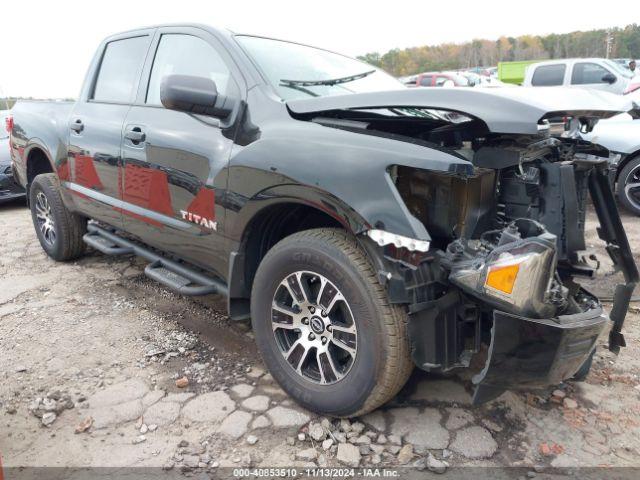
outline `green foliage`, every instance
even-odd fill
[[[579,31],[563,34],[551,34],[543,36],[524,35],[516,38],[503,36],[496,40],[474,39],[473,41],[460,44],[449,43],[431,46],[412,47],[405,49],[393,49],[383,54],[376,52],[368,53],[357,58],[368,63],[382,68],[395,76],[403,76],[428,71],[459,69],[480,66],[494,66],[501,61],[534,60],[580,57],[606,57],[607,29],[599,29],[588,31]],[[633,58],[640,57],[640,25],[634,23],[622,28],[610,29],[613,39],[611,58]]]

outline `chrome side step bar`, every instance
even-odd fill
[[[185,264],[162,257],[149,249],[119,236],[114,232],[101,227],[90,221],[87,226],[88,233],[84,235],[83,239],[86,244],[107,255],[117,255],[134,254],[144,258],[151,262],[143,272],[150,278],[160,283],[169,289],[179,294],[193,296],[213,294],[228,296],[228,288],[222,281],[199,272]]]

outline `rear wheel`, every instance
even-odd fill
[[[389,305],[385,289],[380,284],[365,254],[354,239],[344,231],[333,229],[318,229],[298,233],[284,239],[271,249],[261,263],[255,277],[251,301],[252,320],[257,343],[266,365],[283,388],[304,407],[314,411],[336,416],[360,415],[374,409],[392,398],[405,383],[412,369],[406,326],[406,313],[400,307]]]
[[[82,238],[86,231],[86,219],[68,210],[63,204],[58,180],[55,174],[48,173],[36,176],[31,185],[29,190],[31,214],[36,233],[42,247],[49,256],[58,261],[65,261],[77,258],[85,252],[85,245]]]
[[[640,156],[630,160],[621,171],[618,177],[617,188],[617,195],[620,202],[625,208],[636,215],[640,215]]]

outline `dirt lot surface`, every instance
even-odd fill
[[[217,297],[194,299],[177,297],[145,278],[142,263],[130,257],[112,258],[93,252],[78,261],[66,264],[56,263],[45,256],[36,239],[28,210],[21,204],[0,206],[0,453],[4,467],[54,466],[77,467],[162,467],[167,474],[215,478],[227,467],[297,466],[406,466],[405,475],[426,475],[422,470],[461,472],[460,466],[513,467],[505,478],[549,478],[576,474],[575,467],[640,467],[640,327],[638,323],[640,309],[631,307],[625,331],[628,346],[616,357],[605,351],[603,338],[591,373],[585,383],[567,383],[546,391],[507,393],[489,404],[477,407],[470,406],[470,384],[459,377],[443,378],[416,371],[403,392],[387,406],[365,417],[339,421],[323,418],[297,407],[262,368],[248,324],[232,323],[224,315],[223,301]],[[591,285],[602,294],[611,296],[610,262],[603,261],[601,277]],[[640,220],[626,214],[624,220],[636,252],[640,243]],[[592,213],[588,225],[588,245],[601,254]],[[600,469],[594,478],[604,478]]]

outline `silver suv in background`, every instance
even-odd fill
[[[597,123],[592,132],[581,135],[585,140],[602,145],[612,153],[610,160],[611,169],[610,174],[610,179],[620,202],[626,209],[640,216],[640,119],[635,119],[627,112]],[[640,106],[640,87],[624,96]]]
[[[602,90],[617,94],[623,94],[628,90],[633,78],[633,73],[621,65],[609,59],[595,58],[578,58],[546,61],[533,64],[528,67],[525,74],[524,86],[564,86],[578,88],[588,88]]]

